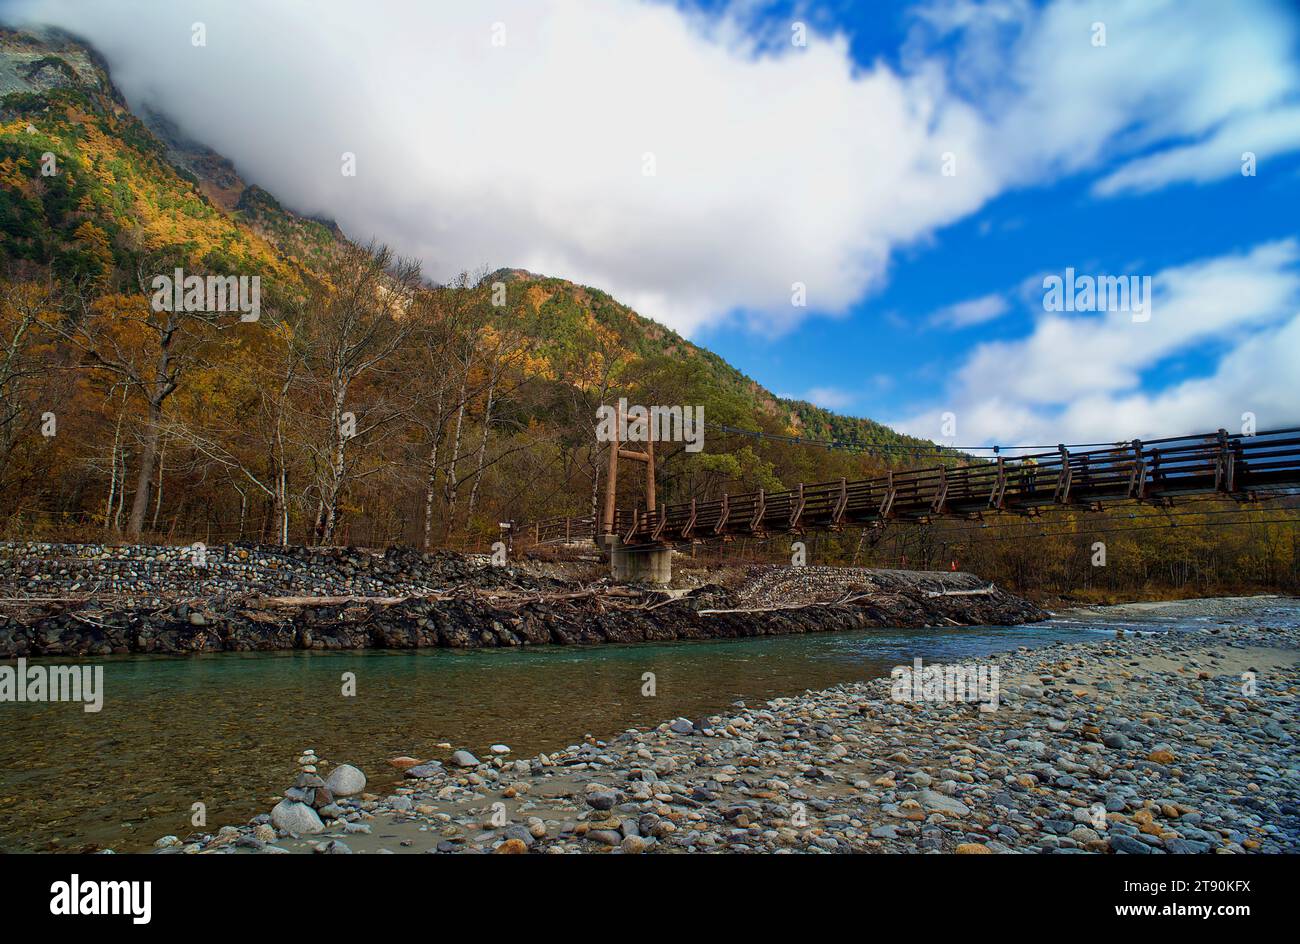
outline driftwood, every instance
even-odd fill
[[[107,624],[81,615],[75,612],[70,612],[68,615],[79,622],[102,629],[108,628]]]
[[[810,587],[804,597],[790,596],[788,605],[778,605],[779,599],[744,597],[721,588],[688,597],[669,613],[662,612],[673,598],[646,588],[612,587],[602,582],[594,587],[520,588],[412,588],[410,595],[364,596],[351,594],[263,596],[252,592],[239,600],[199,600],[188,613],[175,602],[161,609],[120,608],[73,603],[27,606],[0,622],[0,658],[82,655],[124,651],[169,654],[220,650],[321,649],[326,650],[456,648],[558,644],[661,642],[673,639],[727,638],[888,627],[955,626],[960,622],[1006,625],[1042,618],[1042,612],[1002,592],[941,601],[913,585],[900,594],[891,587],[837,586]],[[967,578],[955,586],[970,587],[983,582]],[[206,619],[191,621],[196,606]]]
[[[345,596],[301,596],[261,597],[248,601],[247,605],[252,608],[316,606],[330,606],[368,603],[383,606],[390,606],[414,599],[445,599],[440,596],[416,597],[384,597],[357,595]]]
[[[982,588],[970,590],[930,591],[925,592],[926,597],[954,597],[987,596],[996,593],[994,586],[990,586]]]
[[[850,591],[836,600],[812,601],[796,604],[730,609],[703,609],[696,611],[700,615],[708,615],[756,613],[769,613],[799,610],[816,607],[830,607],[854,604],[862,600],[871,599],[880,601],[901,596],[898,592],[875,590],[857,593]]]
[[[854,602],[873,594],[867,593],[855,596],[847,594],[834,601],[810,601],[806,603],[761,607],[726,609],[703,609],[696,611],[700,615],[713,615],[743,613],[761,613],[800,610],[813,607],[823,607],[836,606]]]
[[[0,604],[28,604],[51,603],[66,603],[87,602],[93,599],[101,599],[105,597],[93,597],[89,595],[77,595],[73,596],[29,596],[7,597],[0,598]]]
[[[92,591],[83,593],[55,596],[37,595],[0,597],[0,604],[28,604],[51,603],[80,603],[96,601],[121,601],[133,599],[131,595],[124,593],[100,594]]]
[[[301,596],[260,597],[249,600],[246,605],[255,609],[282,607],[335,606],[346,605],[372,605],[387,607],[410,602],[437,602],[458,599],[469,599],[489,602],[501,609],[515,609],[530,603],[556,602],[598,597],[616,597],[640,599],[644,594],[639,591],[613,587],[609,588],[592,588],[579,591],[551,593],[541,593],[533,591],[511,591],[470,589],[447,593],[439,592],[386,597],[361,595]]]
[[[669,597],[651,604],[643,605],[641,609],[648,612],[659,609],[659,608],[682,599],[681,597],[673,596],[667,596]]]

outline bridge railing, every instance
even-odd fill
[[[1150,501],[1197,493],[1239,494],[1266,489],[1300,488],[1300,429],[1293,428],[1240,436],[1224,432],[1144,441],[1136,440],[1080,450],[1066,448],[1011,458],[973,459],[966,466],[937,466],[892,472],[866,479],[812,483],[777,492],[758,491],[637,510],[618,510],[615,524],[618,535],[630,543],[668,542],[730,534],[759,534],[833,528],[896,517],[913,519],[1004,510],[1030,512],[1043,505],[1135,500]],[[532,525],[536,544],[594,536],[596,519],[589,517],[555,518]]]
[[[527,524],[520,528],[518,534],[519,538],[534,545],[560,544],[590,541],[595,532],[595,518],[591,515],[584,516],[558,516]]]

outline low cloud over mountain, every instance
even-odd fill
[[[252,5],[134,0],[20,0],[3,8],[7,19],[73,28],[103,51],[131,104],[159,109],[187,134],[229,156],[245,178],[274,192],[299,211],[336,219],[355,238],[377,236],[420,258],[435,279],[465,268],[519,266],[602,286],[648,315],[686,332],[734,318],[765,331],[787,331],[809,313],[843,313],[882,284],[896,252],[973,213],[996,195],[1078,173],[1095,175],[1100,196],[1234,174],[1238,139],[1222,129],[1264,124],[1274,129],[1256,146],[1276,153],[1300,147],[1300,127],[1273,120],[1300,84],[1289,56],[1293,33],[1277,4],[1146,3],[1108,10],[1104,50],[1092,44],[1095,14],[1082,2],[992,4],[932,3],[907,14],[908,43],[897,58],[857,63],[845,36],[808,26],[806,47],[791,44],[791,24],[624,0],[554,4],[357,4],[340,0]],[[807,307],[791,305],[792,283],[807,286]],[[356,177],[341,173],[345,153],[355,155]],[[943,176],[946,154],[957,174]]]

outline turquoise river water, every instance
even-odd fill
[[[351,762],[365,770],[376,792],[399,781],[399,774],[384,762],[395,755],[446,759],[442,741],[483,755],[492,743],[507,743],[518,758],[576,743],[586,734],[602,737],[680,716],[695,718],[721,711],[737,700],[749,702],[880,676],[918,656],[927,662],[959,661],[1013,648],[1096,637],[1120,626],[1145,631],[1192,631],[1223,622],[1295,623],[1295,601],[1252,600],[1248,614],[1214,615],[1216,607],[1179,606],[1176,616],[1150,611],[1097,611],[1026,626],[864,631],[736,640],[585,647],[541,647],[512,650],[305,652],[104,658],[104,706],[98,714],[71,703],[0,703],[0,851],[143,849],[165,833],[189,834],[192,803],[205,802],[210,830],[268,810],[295,774],[294,758],[308,746],[332,763]],[[642,696],[643,674],[655,673],[656,696]],[[343,696],[343,673],[355,673],[356,695]]]

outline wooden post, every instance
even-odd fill
[[[1070,455],[1064,444],[1058,444],[1058,450],[1060,457],[1061,467],[1053,500],[1057,503],[1068,503],[1072,480],[1072,472],[1070,464]]]
[[[602,532],[606,534],[613,534],[615,529],[615,507],[617,487],[618,463],[620,445],[618,433],[621,423],[621,407],[616,403],[612,437],[609,446],[609,457],[605,501],[603,513]]]
[[[1233,491],[1230,472],[1231,466],[1231,456],[1229,452],[1229,441],[1226,429],[1220,428],[1217,433],[1217,444],[1215,466],[1215,492],[1227,493]]]
[[[647,482],[646,486],[647,508],[652,512],[657,511],[655,474],[654,435],[653,425],[648,415],[646,422],[646,428]]]

